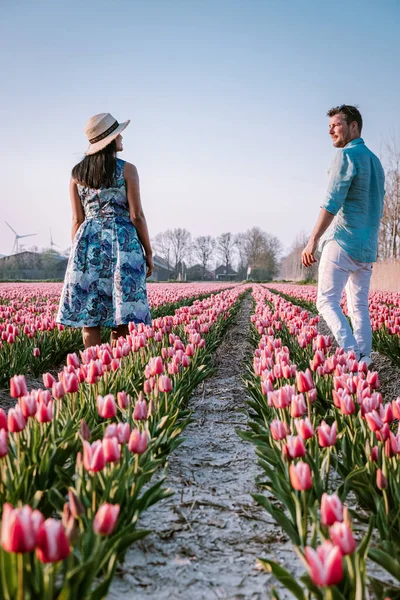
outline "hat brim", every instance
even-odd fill
[[[85,153],[86,156],[94,154],[105,148],[109,144],[130,124],[130,118],[128,120],[118,125],[118,127],[108,136],[96,143],[90,144],[88,149]]]

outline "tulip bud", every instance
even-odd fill
[[[291,463],[289,469],[290,481],[292,486],[295,490],[302,491],[306,490],[312,487],[312,479],[311,470],[308,464],[301,461],[300,460],[297,464]]]
[[[305,456],[306,451],[303,439],[299,436],[288,436],[286,442],[289,456],[292,458],[296,458]]]
[[[49,518],[41,525],[38,532],[37,547],[36,553],[39,560],[44,563],[54,563],[65,559],[70,553],[70,544],[64,528],[61,521]]]
[[[272,436],[274,440],[278,441],[286,438],[288,433],[287,430],[285,423],[279,420],[275,419],[271,421],[270,426],[270,431]]]
[[[37,400],[33,394],[29,394],[26,396],[24,396],[19,399],[19,403],[21,407],[21,410],[25,418],[27,418],[35,415],[37,410]]]
[[[91,431],[85,421],[82,418],[80,426],[80,434],[82,438],[82,439],[87,441],[90,440],[91,436]]]
[[[341,501],[337,494],[328,495],[327,493],[323,493],[321,500],[321,523],[326,526],[333,525],[336,521],[343,522],[343,506]]]
[[[34,357],[39,357],[40,355],[40,349],[37,347],[34,348],[32,353]]]
[[[95,516],[93,523],[93,530],[99,535],[110,535],[114,531],[119,514],[120,510],[120,506],[117,504],[113,505],[108,503],[103,503],[99,508]]]
[[[10,393],[11,397],[16,398],[27,395],[28,393],[25,377],[24,375],[14,375],[10,380]]]
[[[123,410],[128,408],[130,399],[128,395],[125,391],[122,391],[117,393],[117,399],[119,407]]]
[[[133,429],[131,433],[129,440],[128,447],[130,452],[137,454],[141,454],[145,452],[147,448],[148,444],[148,439],[147,434],[144,430],[142,433],[137,429]]]
[[[26,425],[26,420],[22,412],[19,403],[12,409],[10,409],[7,416],[8,430],[13,433],[22,431]]]
[[[69,488],[68,492],[69,504],[70,510],[72,515],[76,518],[81,515],[85,514],[85,509],[83,504],[76,492],[74,488]]]
[[[103,446],[105,462],[108,463],[117,462],[121,457],[120,447],[119,446],[117,437],[108,437],[104,438],[102,442]]]
[[[64,385],[60,382],[55,382],[52,387],[52,392],[53,398],[58,399],[62,399],[65,395],[65,390]]]
[[[309,439],[313,437],[315,433],[312,425],[308,417],[307,417],[303,420],[296,420],[295,423],[296,429],[299,435],[305,440]]]
[[[147,418],[147,404],[143,397],[143,393],[140,393],[139,398],[136,402],[133,415],[133,419],[138,421],[141,420],[146,420]]]
[[[7,455],[8,451],[8,434],[6,430],[4,429],[0,429],[0,458],[1,458]]]
[[[162,392],[166,393],[171,392],[173,388],[171,379],[167,376],[165,375],[159,377],[158,384],[159,391]]]
[[[317,426],[319,445],[322,447],[328,447],[336,445],[336,432],[337,426],[335,421],[331,427],[323,420],[318,428]]]
[[[339,547],[343,555],[347,555],[351,554],[355,551],[356,547],[356,543],[354,539],[352,531],[348,523],[335,522],[330,528],[329,533],[332,541],[334,545]]]
[[[116,411],[117,411],[114,397],[111,393],[103,397],[100,394],[97,398],[97,406],[99,415],[103,418],[107,419],[116,416]]]
[[[376,477],[376,484],[378,488],[378,489],[383,490],[387,488],[388,487],[388,483],[386,478],[383,473],[381,469],[378,468],[377,470]]]
[[[46,423],[52,421],[53,417],[53,403],[51,400],[47,406],[44,402],[39,402],[37,411],[35,416],[36,416],[37,421],[41,423]]]
[[[99,471],[103,469],[105,465],[105,459],[103,446],[101,441],[97,440],[92,444],[86,441],[83,442],[83,465],[85,470],[95,472]]]
[[[3,430],[7,430],[8,429],[7,424],[7,416],[5,412],[1,407],[0,409],[0,430],[5,429]]]

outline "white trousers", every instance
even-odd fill
[[[363,356],[370,356],[372,345],[372,332],[369,313],[368,296],[372,271],[372,263],[365,263],[354,260],[345,252],[334,239],[325,244],[321,256],[318,273],[318,286],[317,309],[325,320],[339,346],[347,351],[354,350],[358,359]],[[348,310],[353,332],[340,306],[341,297],[344,290],[346,290]]]

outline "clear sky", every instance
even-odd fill
[[[0,254],[10,254],[14,236],[4,223],[5,219],[20,233],[38,233],[25,244],[49,245],[49,227],[55,242],[64,249],[70,245],[70,209],[68,186],[71,167],[80,160],[87,146],[83,128],[88,117],[99,112],[110,112],[120,121],[132,119],[125,133],[123,158],[137,165],[141,181],[142,200],[151,234],[173,227],[186,227],[195,235],[218,234],[225,231],[239,232],[256,225],[279,237],[287,248],[298,232],[311,230],[324,194],[329,165],[335,151],[328,136],[326,110],[340,103],[358,103],[364,118],[363,138],[375,153],[380,154],[383,140],[393,133],[400,135],[399,117],[400,101],[400,0],[228,0],[28,0],[2,2],[0,26],[0,111],[2,135],[2,174],[0,234]]]

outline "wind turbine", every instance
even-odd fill
[[[12,251],[12,255],[14,253],[18,253],[19,251],[19,239],[32,236],[37,235],[36,233],[34,234],[28,234],[20,235],[10,226],[8,222],[4,221],[7,225],[15,235],[14,243]]]
[[[52,233],[50,228],[49,232],[50,230],[50,247],[52,251],[54,247],[58,248],[62,248],[59,245],[55,244],[52,238]]]

